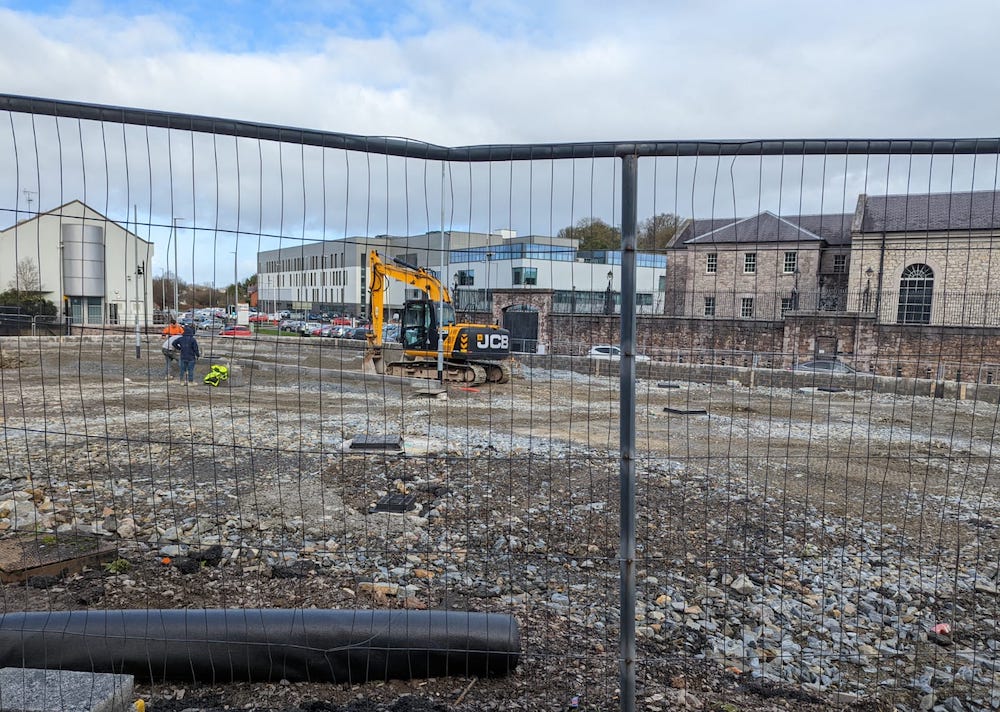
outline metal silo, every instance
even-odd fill
[[[105,279],[104,230],[100,226],[81,224],[67,224],[62,226],[64,293],[76,297],[103,297],[105,293]]]

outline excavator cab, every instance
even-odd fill
[[[436,351],[439,337],[439,328],[437,316],[440,307],[443,313],[444,327],[453,326],[456,322],[455,313],[451,304],[441,304],[425,300],[412,300],[405,303],[402,315],[401,340],[404,349],[418,351]]]

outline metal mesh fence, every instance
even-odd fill
[[[8,169],[0,179],[0,300],[3,452],[0,471],[0,667],[72,669],[135,673],[150,705],[334,709],[354,703],[405,709],[843,709],[999,709],[996,433],[1000,387],[993,243],[999,236],[996,145],[988,141],[593,144],[446,149],[403,140],[345,136],[232,121],[4,97],[0,149]],[[450,382],[365,372],[373,275],[369,251],[421,268],[447,288],[457,324],[501,327],[513,347],[506,382]],[[423,296],[419,283],[387,280],[383,358],[404,362],[410,301]],[[162,350],[170,318],[193,329],[199,353]],[[339,610],[364,624],[331,641],[315,611]],[[88,629],[58,615],[75,610],[101,622]],[[204,382],[214,365],[227,369],[218,386]],[[472,612],[498,618],[434,618]],[[505,644],[521,653],[512,671]],[[194,360],[190,384],[178,366]]]

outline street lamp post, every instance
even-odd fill
[[[177,316],[179,312],[178,283],[178,250],[177,221],[186,219],[181,217],[172,217],[172,232],[171,230],[174,251],[173,294],[174,307],[173,316]],[[168,252],[169,250],[169,242],[168,244]]]
[[[492,319],[493,305],[490,289],[491,277],[491,264],[493,256],[493,252],[489,248],[485,254],[486,260],[485,300]]]
[[[610,315],[614,314],[612,285],[614,273],[610,268],[607,274],[608,284],[605,295],[605,315]]]
[[[234,318],[238,312],[238,282],[237,251],[234,250],[232,254],[234,255],[234,297],[233,306],[237,313],[234,313]]]

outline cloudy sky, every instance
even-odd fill
[[[996,135],[1000,82],[996,67],[996,28],[1000,26],[1000,4],[990,0],[898,0],[822,2],[791,0],[653,0],[644,1],[530,0],[371,2],[360,0],[187,0],[134,2],[6,0],[0,3],[0,84],[4,92],[231,117],[351,133],[406,136],[448,145],[577,140],[698,138],[948,136]]]
[[[996,28],[1000,26],[1000,4],[992,0],[803,2],[799,0],[547,0],[366,2],[359,0],[182,0],[149,2],[0,0],[0,92],[223,117],[356,134],[402,136],[444,145],[573,141],[835,137],[957,137],[998,135],[1000,75],[996,70]],[[913,165],[859,172],[844,160],[832,176],[826,166],[748,166],[747,175],[774,172],[770,185],[717,194],[718,181],[734,183],[742,168],[711,163],[693,167],[675,164],[660,172],[665,196],[648,198],[648,212],[746,214],[736,192],[750,208],[805,205],[852,210],[857,191],[874,182],[913,189]],[[515,169],[467,180],[510,185],[505,203],[489,198],[484,218],[470,197],[469,215],[448,216],[454,227],[496,228],[498,212],[522,232],[544,233],[592,213],[613,220],[614,198],[594,198],[594,170],[583,166],[567,178],[555,168],[527,192],[535,207],[515,207]],[[331,219],[345,231],[396,232],[436,226],[434,177],[414,220],[383,215],[358,226],[350,217]],[[27,134],[18,120],[7,121],[24,167],[18,185],[0,195],[17,195],[19,209],[33,169],[24,155]],[[168,208],[149,198],[148,221],[160,226],[197,210],[173,194]],[[227,180],[190,158],[190,173],[214,184],[213,201],[225,202]],[[257,226],[262,231],[308,235],[319,226],[305,208],[300,223]],[[592,183],[582,196],[554,197],[535,214],[537,195],[557,195],[556,182]],[[690,183],[709,180],[713,194],[698,200],[669,184],[671,172]],[[57,206],[48,178],[35,176],[36,206]],[[26,145],[49,145],[37,137],[47,129],[38,121]],[[799,195],[783,195],[786,175],[793,175]],[[60,198],[73,168],[62,159]],[[933,169],[954,177],[954,164]],[[388,165],[378,170],[395,175],[404,169]],[[133,203],[138,189],[123,190]],[[556,211],[559,200],[572,207]]]

